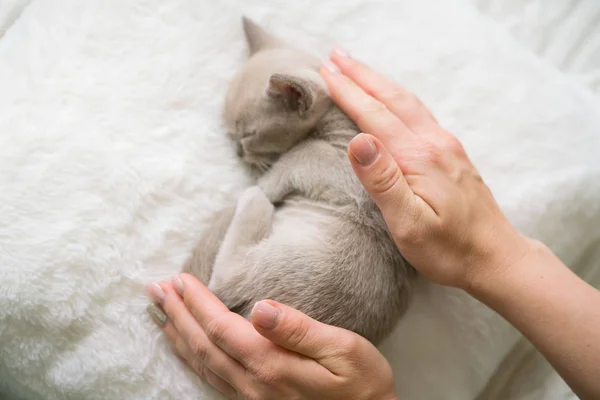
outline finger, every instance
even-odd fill
[[[354,171],[362,185],[381,211],[391,232],[395,232],[398,227],[404,227],[415,222],[427,205],[420,197],[416,195],[408,184],[398,164],[379,140],[369,134],[360,134],[352,139],[348,147],[349,157]]]
[[[186,307],[205,333],[209,340],[233,358],[239,361],[245,366],[254,358],[258,357],[262,358],[262,354],[256,354],[264,351],[266,342],[246,319],[237,314],[230,312],[224,304],[207,288],[193,276],[185,273],[177,276],[173,280],[180,279],[182,288],[183,300]]]
[[[412,140],[415,135],[408,129],[404,123],[389,110],[387,109],[385,105],[367,94],[347,77],[337,71],[324,67],[321,70],[321,74],[329,89],[332,98],[335,102],[358,126],[363,131],[369,132],[380,140],[391,149],[400,143]]]
[[[395,82],[379,74],[366,65],[348,56],[346,52],[336,47],[331,53],[330,58],[337,65],[341,72],[354,82],[368,94],[371,95],[381,102],[395,115],[402,120],[408,128],[417,133],[426,133],[438,127],[437,123],[430,111],[417,97]]]
[[[203,375],[198,375],[214,388],[222,394],[228,399],[235,399],[239,398],[238,392],[230,385],[219,377],[214,373],[205,367],[203,370]]]
[[[170,339],[176,340],[180,337],[190,353],[185,357],[191,364],[203,365],[233,386],[239,388],[247,384],[245,370],[241,364],[227,354],[209,339],[198,322],[189,311],[179,295],[175,291],[171,284],[162,282],[159,286],[164,294],[162,308],[169,319],[162,328]],[[173,342],[176,346],[178,342]]]
[[[299,311],[272,300],[264,300],[256,303],[251,313],[251,320],[255,328],[261,335],[280,346],[315,360],[331,371],[332,367],[330,360],[338,354],[341,339],[349,332],[343,329],[318,322]]]
[[[194,353],[187,345],[182,337],[177,333],[172,324],[168,324],[164,330],[167,335],[173,344],[177,353],[180,357],[199,377],[207,382],[214,388],[228,398],[233,399],[238,397],[238,393],[234,387],[212,371],[205,365],[192,355]]]
[[[161,328],[167,337],[172,344],[177,354],[199,377],[207,382],[218,391],[228,398],[237,398],[238,393],[231,385],[213,372],[206,366],[200,362],[198,358],[194,357],[193,352],[186,343],[183,338],[176,329],[173,323],[167,320],[167,323]],[[164,312],[156,305],[152,305],[156,307],[160,312]]]
[[[187,274],[181,274],[174,279],[180,278],[179,285],[186,305],[200,323],[209,340],[238,362],[248,371],[247,376],[267,377],[267,381],[274,376],[282,377],[289,376],[296,377],[308,374],[316,374],[325,369],[314,360],[292,352],[287,351],[259,334],[253,325],[241,316],[228,311],[224,306],[204,285],[191,275]],[[233,383],[233,386],[239,390],[243,388]]]

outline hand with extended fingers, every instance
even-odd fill
[[[436,120],[418,98],[394,82],[387,79],[347,55],[344,51],[337,49],[331,53],[331,60],[322,71],[332,97],[339,107],[353,119],[364,133],[354,138],[349,145],[349,153],[354,170],[362,184],[380,209],[401,253],[418,271],[435,282],[467,289],[476,281],[496,272],[524,257],[531,247],[531,241],[518,233],[505,217],[456,137],[439,126]]]
[[[495,250],[487,244],[493,235],[505,235],[516,243],[520,238],[507,222],[456,139],[439,127],[432,115],[414,96],[338,50],[331,54],[332,63],[328,63],[320,70],[333,99],[367,134],[360,134],[350,142],[349,157],[359,179],[380,208],[399,247],[409,261],[424,274],[439,282],[465,287],[481,264],[504,261],[485,258]],[[176,284],[162,283],[150,285],[149,290],[166,316],[156,307],[151,312],[164,322],[163,328],[179,353],[197,373],[229,398],[292,399],[393,399],[395,395],[390,366],[381,354],[368,342],[352,332],[319,323],[296,310],[271,301],[258,302],[253,311],[251,323],[230,311],[192,276],[184,274],[173,279]],[[429,251],[421,251],[426,243]]]
[[[320,323],[289,307],[270,300],[258,302],[253,309],[250,322],[239,315],[231,312],[204,286],[192,275],[182,274],[174,278],[173,283],[151,284],[148,288],[161,310],[154,305],[150,306],[151,314],[162,327],[178,353],[196,373],[229,399],[320,399],[391,400],[395,398],[391,368],[383,356],[367,340],[352,332]]]
[[[600,315],[600,294],[574,275],[543,245],[518,233],[505,217],[457,139],[438,125],[431,113],[414,95],[350,57],[342,50],[336,49],[320,72],[338,106],[354,120],[363,132],[350,142],[348,150],[351,163],[361,183],[380,209],[398,247],[406,259],[422,274],[435,282],[464,289],[498,312],[525,334],[553,364],[569,384],[584,397],[600,396],[598,382]],[[267,299],[256,304],[249,321],[231,312],[205,287],[191,275],[181,274],[168,283],[151,284],[148,288],[156,303],[148,309],[175,346],[176,350],[199,375],[228,398],[265,399],[365,399],[390,400],[396,398],[391,369],[384,357],[367,341],[354,333],[315,321],[298,311]],[[573,295],[567,300],[550,293],[567,291]],[[585,315],[586,324],[579,323],[578,315]],[[561,332],[559,340],[547,332]]]

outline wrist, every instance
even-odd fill
[[[517,276],[521,275],[524,269],[527,269],[529,265],[535,264],[534,260],[539,258],[542,254],[550,251],[543,243],[527,237],[515,231],[513,235],[508,239],[501,240],[502,245],[491,251],[481,265],[473,269],[476,271],[471,278],[468,285],[465,289],[467,292],[477,298],[499,285],[503,285]]]

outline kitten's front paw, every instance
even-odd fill
[[[258,187],[262,190],[264,194],[269,200],[273,204],[281,203],[288,194],[284,189],[285,189],[281,183],[272,179],[268,179],[264,177],[258,180]]]
[[[258,212],[263,211],[266,213],[270,213],[273,208],[273,205],[262,189],[258,186],[253,186],[248,188],[243,192],[238,201],[236,211],[236,215],[244,214],[249,211]]]

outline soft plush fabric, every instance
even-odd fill
[[[595,93],[600,94],[600,17],[600,6],[597,0],[472,0],[477,5],[481,12],[488,16],[505,28],[519,41],[543,59],[551,63],[572,79],[587,87]]]
[[[144,311],[147,300],[142,285],[176,274],[211,212],[232,201],[251,182],[238,162],[231,144],[225,139],[219,116],[226,83],[246,57],[239,17],[245,13],[285,37],[324,53],[335,41],[416,92],[431,108],[441,123],[459,137],[510,219],[523,231],[546,242],[566,262],[589,280],[600,262],[600,217],[600,129],[599,100],[591,90],[536,55],[468,0],[442,0],[296,2],[179,0],[91,1],[10,1],[2,10],[0,41],[0,352],[0,392],[2,398],[45,399],[212,399],[216,396],[182,365]],[[520,335],[496,314],[458,290],[420,282],[411,309],[382,349],[393,365],[401,399],[474,399],[489,382],[503,381],[493,374],[519,343]],[[531,399],[556,398],[555,386],[539,384]]]
[[[5,32],[5,31],[9,29],[29,2],[31,0],[3,0],[0,4],[0,39]]]
[[[537,0],[472,0],[483,14],[489,17],[506,29],[513,37],[539,57],[563,72],[566,77],[600,96],[600,26],[597,22],[600,17],[600,4],[595,0],[557,0],[553,1]],[[481,399],[569,399],[575,397],[559,376],[527,340],[521,339],[512,352],[508,355]],[[600,243],[582,258],[577,264],[582,275],[595,286],[600,286]]]

